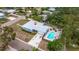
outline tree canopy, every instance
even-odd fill
[[[66,41],[66,47],[68,46],[72,46],[70,45],[75,44],[79,45],[78,43],[79,41],[79,36],[78,38],[79,34],[79,29],[78,31],[79,27],[79,8],[72,7],[74,8],[70,7],[59,7],[57,8],[56,8],[55,12],[51,15],[49,15],[48,20],[49,23],[53,25],[55,25],[61,28],[62,28],[63,39],[67,40]]]
[[[64,45],[63,44],[60,40],[59,38],[59,40],[55,40],[53,41],[48,43],[48,49],[51,51],[58,51],[63,50]]]
[[[12,28],[8,27],[3,27],[5,28],[0,28],[1,29],[0,34],[0,50],[5,50],[9,43],[11,41],[15,39],[16,34],[13,30]]]

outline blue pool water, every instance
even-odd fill
[[[51,40],[54,40],[55,38],[55,32],[51,32],[48,36],[47,38]]]

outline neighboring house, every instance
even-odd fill
[[[5,16],[5,14],[1,12],[0,13],[0,18],[4,18]]]
[[[4,9],[3,12],[10,13],[15,13],[17,11],[14,9]]]
[[[46,10],[41,12],[44,12],[42,13],[46,15],[50,14],[50,16],[53,12],[48,10],[47,12]]]
[[[47,20],[47,15],[43,14],[39,16],[42,16],[42,20],[45,21]]]
[[[32,14],[31,10],[28,10],[27,13],[27,17],[31,16]]]
[[[42,10],[43,14],[47,14],[45,15],[49,14],[49,11],[44,10],[43,12]]]
[[[49,9],[48,10],[52,12],[56,10],[55,9],[54,7],[49,7]]]
[[[13,9],[12,9],[10,9],[5,12],[9,13],[13,13],[17,11]]]

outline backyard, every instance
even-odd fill
[[[35,34],[36,33],[30,33],[26,31],[25,31],[18,25],[22,25],[26,23],[27,22],[29,21],[25,19],[24,19],[20,20],[20,21],[16,23],[11,26],[14,30],[16,33],[16,37],[23,40],[27,42],[29,42],[31,39]]]

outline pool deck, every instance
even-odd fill
[[[58,39],[60,34],[60,31],[55,32],[53,29],[52,31],[48,31],[48,32],[44,37],[45,40],[52,41],[55,39]],[[55,33],[54,37],[55,36],[54,38],[50,39],[48,37],[50,33],[51,33],[54,32]]]

